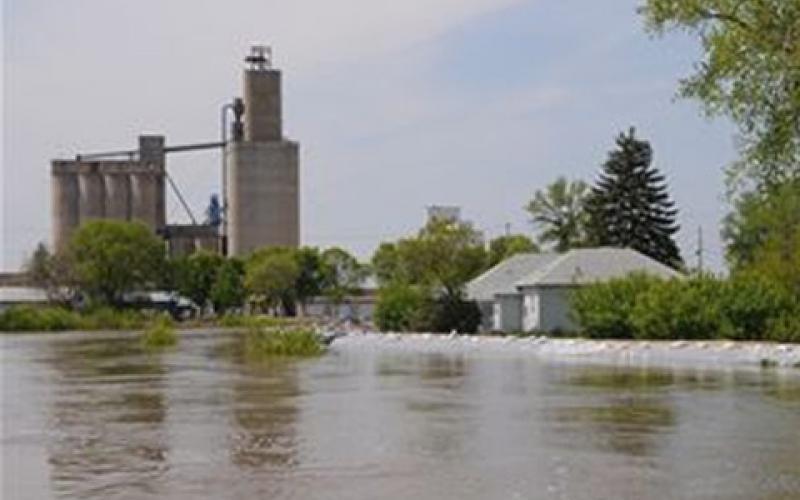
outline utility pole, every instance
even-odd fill
[[[507,222],[505,225],[505,234],[507,237],[511,235],[511,223]]]
[[[704,268],[704,252],[703,235],[702,226],[698,226],[698,246],[696,254],[698,261],[698,270],[702,275]]]

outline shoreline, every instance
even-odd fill
[[[793,344],[750,341],[708,340],[631,340],[568,338],[497,336],[420,333],[387,333],[350,331],[336,338],[329,347],[330,352],[351,352],[361,350],[376,350],[400,354],[438,354],[501,357],[529,357],[548,362],[583,363],[596,363],[613,365],[697,368],[741,367],[787,369],[800,375],[800,344]],[[0,332],[0,340],[79,338],[135,338],[142,334],[141,330],[95,330],[89,331]],[[243,331],[240,327],[192,327],[176,328],[176,334],[182,338],[222,335],[237,335]]]
[[[748,341],[704,340],[602,340],[575,338],[568,338],[493,336],[416,333],[351,333],[337,339],[332,345],[333,350],[348,351],[362,349],[376,349],[400,353],[484,355],[496,357],[534,357],[545,361],[564,362],[616,364],[639,366],[714,367],[728,367],[737,366],[763,368],[778,368],[796,370],[800,375],[800,344],[788,344]]]

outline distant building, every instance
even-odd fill
[[[184,145],[166,145],[165,137],[158,135],[140,135],[138,149],[77,155],[73,158],[53,160],[51,166],[52,243],[55,248],[62,248],[76,229],[88,221],[100,219],[141,222],[167,240],[172,255],[191,253],[199,249],[211,249],[239,257],[263,246],[299,246],[299,144],[283,138],[281,72],[272,67],[271,52],[268,47],[255,46],[245,60],[243,96],[224,106],[222,140]],[[213,199],[207,212],[207,224],[198,224],[167,170],[167,154],[221,148],[224,158],[220,173],[223,180],[224,200]],[[170,185],[192,220],[192,225],[169,225],[166,215],[166,186]],[[227,111],[232,111],[235,118],[228,138]]]
[[[635,272],[640,272],[665,279],[682,277],[680,273],[632,249],[613,248],[603,247],[571,250],[563,254],[521,254],[502,262],[468,284],[467,293],[469,298],[478,302],[484,315],[483,329],[507,332],[556,331],[573,331],[577,328],[570,318],[569,293],[579,287],[623,277]]]
[[[433,205],[428,207],[427,208],[427,222],[429,223],[433,221],[446,221],[452,223],[461,222],[461,208],[457,206],[447,206]]]

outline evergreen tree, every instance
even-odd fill
[[[665,178],[656,168],[651,166],[653,154],[649,142],[635,138],[635,131],[632,127],[628,134],[620,134],[616,141],[617,149],[611,151],[598,181],[592,189],[586,208],[589,218],[587,230],[590,242],[595,245],[631,248],[674,268],[682,267],[683,262],[673,236],[680,229],[676,222],[677,210],[668,195]]]

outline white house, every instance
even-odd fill
[[[501,316],[497,309],[503,306],[508,307],[510,312],[506,315],[507,321],[511,321],[512,312],[515,308],[514,303],[521,301],[521,297],[516,287],[516,282],[537,270],[551,263],[560,256],[556,253],[532,253],[528,254],[517,254],[501,262],[467,284],[466,291],[468,298],[477,302],[482,314],[482,330],[494,330],[521,331],[521,324],[515,329],[511,323],[507,328],[503,328],[499,322]],[[505,298],[498,301],[498,297]],[[522,309],[516,308],[518,312]]]
[[[569,293],[578,287],[623,277],[635,272],[640,272],[666,279],[681,277],[680,273],[632,249],[602,247],[571,250],[563,254],[528,254],[516,257],[517,261],[509,264],[505,261],[467,285],[468,297],[478,302],[484,315],[491,309],[489,318],[484,323],[484,329],[508,332],[521,331],[573,331],[576,327],[570,318]]]

